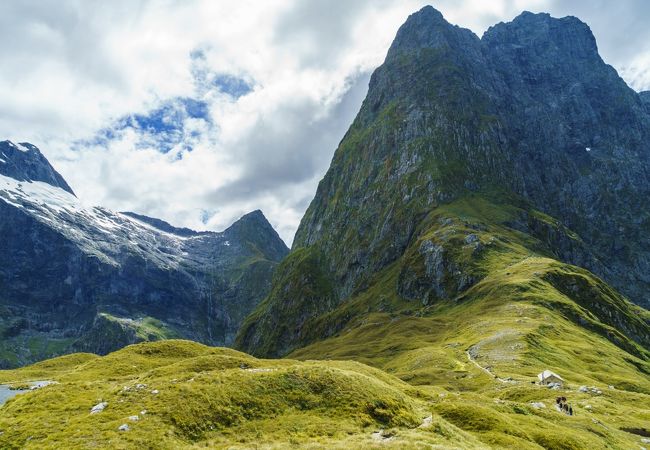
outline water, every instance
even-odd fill
[[[11,390],[8,386],[4,385],[0,385],[0,407],[8,400],[14,397],[19,394],[24,393],[29,391],[28,389],[16,390]],[[28,383],[32,386],[32,389],[40,388],[46,386],[52,382],[46,381],[36,381]]]
[[[13,390],[9,389],[9,387],[4,385],[0,385],[0,406],[2,405],[8,400],[21,393],[26,392],[26,390]]]

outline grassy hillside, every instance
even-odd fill
[[[403,257],[376,275],[368,287],[329,312],[309,318],[297,333],[301,342],[286,359],[263,360],[230,349],[212,348],[185,341],[167,341],[134,345],[104,357],[78,353],[17,370],[0,372],[0,383],[22,385],[31,380],[51,380],[57,383],[20,395],[0,408],[0,448],[79,448],[96,447],[125,448],[356,448],[593,448],[639,448],[650,423],[649,312],[633,305],[585,269],[557,261],[547,242],[564,239],[581,246],[579,239],[548,216],[524,208],[491,202],[483,197],[471,196],[435,210],[426,219]],[[310,277],[309,268],[318,268],[318,260],[308,252],[293,252],[299,256],[285,262],[306,271],[296,289],[331,289],[317,274]],[[551,369],[567,380],[564,390],[554,390],[531,383],[543,369]],[[576,415],[568,416],[554,408],[556,396],[566,396]],[[101,402],[108,402],[104,411],[90,415],[90,409]],[[118,431],[126,423],[130,430]]]
[[[187,341],[171,341],[133,345],[104,357],[82,354],[61,357],[18,370],[0,372],[0,382],[22,385],[29,380],[53,380],[55,384],[19,395],[0,408],[0,448],[189,448],[196,447],[227,448],[278,447],[305,444],[320,448],[348,448],[390,439],[372,434],[384,429],[427,444],[461,444],[477,448],[478,441],[437,416],[432,420],[431,396],[379,370],[354,362],[301,362],[289,360],[260,360],[232,350],[208,347]],[[102,402],[108,403],[102,412],[90,414],[91,408]],[[130,426],[128,431],[117,430],[124,424]]]

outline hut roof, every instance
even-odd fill
[[[555,377],[559,379],[560,380],[564,381],[562,377],[561,377],[555,373],[549,370],[545,370],[539,374],[538,375],[538,379],[541,381],[551,377]]]

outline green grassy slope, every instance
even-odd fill
[[[80,354],[62,357],[17,370],[0,372],[0,382],[22,384],[29,380],[48,379],[57,383],[16,397],[0,408],[0,448],[186,448],[199,447],[222,448],[251,448],[257,446],[277,448],[306,443],[317,448],[344,448],[375,445],[376,441],[391,440],[374,434],[385,428],[407,439],[433,445],[460,445],[471,448],[481,446],[477,440],[436,415],[435,420],[424,419],[432,415],[431,396],[379,370],[354,362],[301,362],[289,360],[260,360],[229,349],[208,347],[187,341],[171,341],[137,344],[103,357]],[[101,402],[108,402],[101,413],[90,414],[91,407]],[[128,424],[130,431],[118,431],[121,424]]]
[[[21,395],[0,408],[0,447],[67,448],[107,447],[116,448],[288,448],[576,448],[639,448],[644,431],[650,422],[650,313],[633,305],[585,269],[560,262],[550,250],[549,240],[568,239],[581,246],[579,239],[549,217],[512,202],[507,204],[472,195],[434,210],[424,221],[403,257],[374,276],[369,286],[330,311],[311,317],[307,315],[302,329],[295,331],[300,343],[285,359],[263,360],[232,350],[208,347],[185,341],[167,341],[135,345],[103,357],[84,354],[65,356],[18,370],[0,372],[0,383],[24,384],[28,380],[53,380],[59,383]],[[308,251],[296,252],[287,262],[305,272],[295,286],[301,293],[332,288],[318,274],[318,259]],[[551,369],[567,380],[564,390],[553,390],[531,383],[543,369]],[[553,408],[558,395],[566,396],[576,412],[571,418]],[[101,401],[109,402],[104,412],[90,415],[90,408]],[[433,269],[429,243],[439,247],[437,265]],[[522,232],[522,216],[534,232]],[[129,425],[130,431],[117,431],[121,424]],[[580,391],[580,386],[594,386],[596,390]],[[280,329],[278,335],[292,331]]]

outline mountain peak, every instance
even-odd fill
[[[461,47],[469,44],[468,40],[478,40],[478,38],[470,31],[451,24],[447,22],[441,13],[431,6],[425,6],[417,12],[410,15],[404,24],[400,27],[392,44],[388,52],[387,60],[392,58],[402,53],[415,51],[426,48],[433,49],[452,47]]]
[[[491,27],[484,33],[482,41],[492,47],[499,46],[515,46],[520,49],[525,47],[531,49],[538,55],[544,50],[549,57],[555,54],[564,58],[577,59],[588,59],[595,58],[600,59],[595,38],[588,25],[574,16],[568,16],[561,18],[556,18],[547,13],[535,13],[524,11],[509,23],[501,22]]]
[[[289,251],[273,227],[264,215],[261,210],[257,209],[243,216],[223,232],[227,235],[236,234],[242,241],[246,241],[253,245],[269,259],[280,261]]]
[[[257,209],[244,215],[231,225],[229,229],[233,227],[239,228],[251,226],[258,227],[264,230],[268,231],[272,230],[275,231],[261,210]]]
[[[430,5],[426,5],[418,11],[414,13],[410,14],[406,22],[407,23],[412,20],[419,20],[426,17],[426,20],[431,20],[431,19],[447,23],[442,14],[442,13]]]
[[[262,221],[266,223],[268,223],[267,219],[263,213],[260,209],[256,209],[256,210],[250,212],[241,217],[239,220],[251,220]]]
[[[14,143],[8,140],[0,141],[0,174],[14,179],[20,181],[38,181],[46,183],[64,190],[70,194],[75,195],[70,187],[62,176],[53,168],[49,162],[36,146],[29,143]]]

